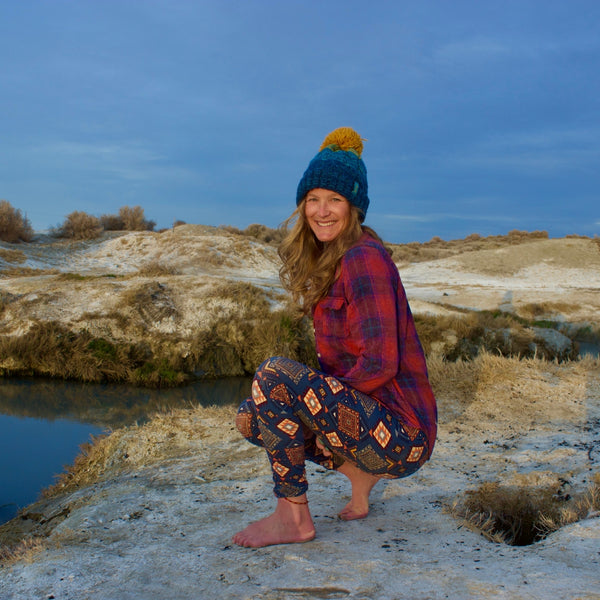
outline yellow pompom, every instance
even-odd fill
[[[329,146],[334,145],[345,151],[354,151],[360,158],[363,150],[363,140],[356,131],[349,127],[340,127],[328,134],[322,144],[319,150],[320,151]]]

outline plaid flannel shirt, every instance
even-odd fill
[[[408,425],[420,428],[427,435],[430,455],[434,445],[437,429],[437,407],[429,382],[424,354],[415,327],[414,322],[397,268],[381,244],[364,233],[358,243],[348,250],[342,259],[339,276],[326,296],[318,302],[313,311],[316,347],[321,370],[381,402]]]

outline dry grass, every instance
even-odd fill
[[[9,376],[33,375],[89,382],[127,382],[142,386],[155,387],[168,387],[183,384],[187,378],[178,366],[178,356],[171,356],[168,347],[164,354],[154,351],[146,344],[118,343],[92,336],[88,331],[74,332],[55,322],[39,322],[32,325],[28,332],[20,336],[4,336],[0,338],[0,355],[4,360],[4,368],[0,370],[0,375]]]
[[[525,232],[525,231],[514,230],[505,235],[500,235],[483,237],[476,233],[470,235],[463,239],[446,241],[436,236],[426,243],[413,242],[405,244],[388,244],[392,250],[392,257],[396,263],[403,264],[414,262],[420,262],[445,258],[471,251],[501,248],[510,245],[516,245],[548,238],[548,233],[544,231]]]
[[[17,250],[0,248],[0,259],[1,259],[9,263],[21,263],[27,260],[26,254],[19,250]]]
[[[17,268],[16,266],[12,268],[5,269],[0,272],[0,276],[9,278],[18,277],[28,277],[50,275],[55,275],[61,272],[57,269],[39,269],[24,267]]]
[[[223,306],[224,316],[215,320],[209,329],[200,331],[193,342],[190,357],[198,368],[208,377],[253,374],[257,367],[269,356],[281,355],[310,364],[316,364],[314,352],[314,343],[309,322],[290,306],[273,311],[268,293],[253,284],[241,282],[218,285],[212,290],[211,295],[216,303]],[[229,306],[235,306],[234,318],[224,310]]]
[[[283,228],[274,229],[260,224],[251,224],[246,229],[242,230],[232,226],[221,226],[219,229],[226,232],[254,238],[261,242],[276,246],[280,244],[285,236],[286,232]]]
[[[36,555],[45,548],[45,544],[44,540],[38,537],[28,537],[15,544],[4,545],[0,545],[0,565],[5,566],[9,566],[17,562],[31,562]]]
[[[137,275],[144,277],[161,277],[179,275],[180,273],[175,267],[168,265],[157,260],[145,264],[140,267],[137,272]]]
[[[197,452],[196,446],[212,436],[219,435],[213,426],[224,421],[234,422],[236,407],[198,407],[173,410],[153,415],[150,421],[142,425],[135,425],[115,430],[109,435],[96,437],[91,443],[83,445],[80,453],[73,464],[67,468],[54,485],[44,490],[43,496],[47,498],[91,484],[104,477],[113,476],[117,473],[146,467],[160,461]]]
[[[567,493],[568,483],[567,479],[556,475],[554,481],[539,483],[535,481],[536,473],[525,478],[522,484],[504,484],[497,482],[485,482],[477,490],[467,491],[463,500],[454,504],[451,510],[454,516],[492,541],[518,546],[529,545],[541,540],[551,533],[565,526],[596,514],[600,509],[600,474],[596,474],[588,489],[578,494]]]
[[[533,326],[552,327],[558,324],[549,321],[529,320],[510,313],[498,311],[465,311],[463,315],[429,315],[425,314],[415,315],[415,322],[422,345],[426,354],[440,354],[444,359],[452,361],[461,359],[470,360],[482,352],[496,353],[503,356],[510,357],[514,356],[523,358],[535,356],[549,360],[568,360],[577,358],[578,352],[574,344],[570,349],[562,350],[551,347],[535,337]]]

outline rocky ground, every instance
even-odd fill
[[[284,600],[289,598],[410,599],[539,598],[600,599],[600,517],[592,507],[581,519],[528,546],[513,546],[488,539],[456,513],[467,492],[491,481],[526,492],[546,487],[562,498],[583,494],[600,472],[600,364],[597,358],[568,363],[510,359],[485,354],[472,362],[451,364],[432,358],[429,371],[440,406],[440,431],[432,460],[410,479],[381,482],[373,492],[372,512],[367,519],[348,523],[337,520],[336,513],[348,500],[348,483],[338,474],[313,468],[309,471],[311,509],[318,535],[312,543],[248,550],[231,545],[230,536],[250,521],[270,513],[273,503],[268,465],[262,451],[243,442],[234,429],[232,409],[195,408],[158,416],[145,426],[119,430],[98,444],[52,497],[28,508],[22,517],[0,529],[5,548],[26,534],[33,540],[10,552],[0,567],[0,598],[8,600],[60,598],[85,599],[207,598]],[[525,246],[482,251],[401,267],[413,311],[459,311],[466,308],[522,307],[532,303],[551,302],[564,320],[597,323],[600,309],[600,251],[589,239],[538,240]],[[191,295],[187,305],[201,319],[193,299],[195,286],[225,275],[225,266],[202,262],[200,247],[212,249],[216,261],[231,261],[231,245],[242,241],[187,226],[161,234],[130,234],[76,250],[71,262],[41,265],[28,255],[21,267],[69,272],[129,272],[132,278],[112,281],[104,276],[94,296],[95,284],[77,292],[74,282],[49,273],[0,278],[0,291],[20,299],[4,310],[3,327],[19,327],[14,306],[27,310],[48,311],[73,324],[82,317],[80,303],[111,303],[121,286],[134,285],[145,262],[165,261],[180,273],[163,277],[190,278],[181,298]],[[231,277],[243,277],[276,288],[276,257],[272,248],[245,242],[228,270]],[[182,236],[188,251],[172,253],[175,236]],[[192,316],[185,314],[173,327],[191,327]]]

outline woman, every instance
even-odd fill
[[[363,140],[351,128],[340,128],[328,135],[300,181],[297,192],[297,209],[289,221],[296,221],[279,249],[283,264],[280,274],[283,283],[306,313],[312,313],[320,371],[283,357],[268,358],[257,370],[252,386],[252,397],[241,404],[235,424],[248,441],[264,447],[271,463],[277,504],[273,514],[251,524],[232,538],[237,545],[252,547],[309,541],[315,537],[315,527],[308,507],[305,459],[342,473],[351,481],[352,493],[350,501],[338,515],[347,521],[368,516],[370,491],[379,479],[404,477],[413,473],[431,456],[436,434],[437,408],[428,380],[425,360],[397,269],[375,232],[362,225],[369,205],[366,170],[361,157]]]

